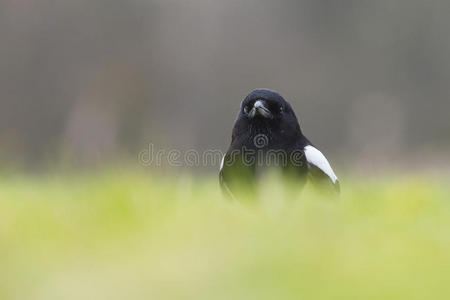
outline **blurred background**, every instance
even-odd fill
[[[226,150],[230,141],[231,129],[242,99],[254,88],[263,87],[277,90],[293,105],[305,134],[334,162],[369,169],[385,167],[449,166],[450,134],[450,94],[449,90],[450,68],[449,1],[389,0],[372,1],[288,0],[273,1],[141,0],[115,1],[98,0],[60,1],[32,0],[2,0],[0,7],[0,168],[16,166],[32,170],[57,165],[61,162],[76,166],[97,166],[120,160],[137,162],[137,154],[151,143],[161,149],[197,150],[216,149]]]

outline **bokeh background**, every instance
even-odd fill
[[[378,168],[445,167],[450,146],[450,94],[449,90],[450,68],[450,1],[388,0],[373,1],[285,0],[278,1],[146,0],[111,1],[101,0],[57,1],[35,0],[2,0],[0,4],[0,162],[3,167],[17,166],[32,169],[65,164],[80,166],[96,166],[120,159],[136,162],[137,153],[151,143],[160,148],[226,150],[230,140],[231,129],[241,100],[252,88],[263,87],[277,90],[294,106],[305,134],[335,162],[374,170]]]
[[[450,1],[425,0],[271,0],[0,0],[0,300],[103,299],[393,299],[450,299],[450,115]],[[262,87],[278,90],[294,107],[304,132],[330,160],[343,187],[338,200],[308,184],[302,192],[288,189],[275,175],[260,182],[255,203],[247,205],[223,200],[217,178],[218,163],[191,168],[147,167],[137,157],[151,145],[157,150],[226,150],[241,100],[254,88]]]

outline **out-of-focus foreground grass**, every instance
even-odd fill
[[[1,177],[0,185],[0,299],[410,299],[450,299],[450,190],[448,178],[394,177],[361,181],[354,178],[343,179],[341,199],[333,199],[308,191],[286,203],[282,202],[281,191],[274,185],[267,185],[260,206],[249,208],[227,202],[222,198],[216,179],[187,176],[165,178],[134,172],[102,172],[90,176]]]

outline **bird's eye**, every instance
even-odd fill
[[[249,110],[248,106],[244,106],[244,109],[243,110],[245,114],[247,114]]]
[[[282,107],[281,105],[279,109],[280,113],[284,111],[283,105]]]

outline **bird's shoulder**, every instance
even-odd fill
[[[339,181],[331,166],[329,162],[323,153],[314,146],[310,144],[304,146],[303,150],[305,155],[306,160],[310,169],[312,176],[316,178],[325,176],[331,180],[334,185]]]

